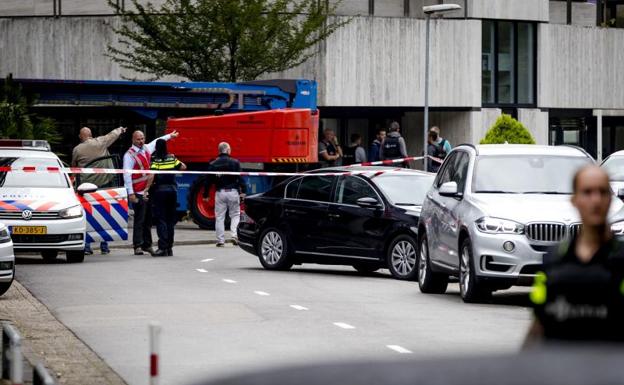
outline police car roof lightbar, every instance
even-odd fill
[[[45,140],[18,139],[0,139],[0,147],[7,148],[12,148],[29,149],[45,151],[51,151],[51,147],[49,143]]]

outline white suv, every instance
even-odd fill
[[[63,166],[58,157],[50,151],[46,142],[0,140],[0,169],[5,168],[0,174],[0,222],[7,225],[16,251],[39,251],[45,260],[55,260],[59,251],[65,251],[68,263],[82,262],[84,258],[85,239],[104,239],[108,241],[127,239],[127,203],[125,189],[112,187],[110,183],[117,175],[111,175],[104,179],[108,185],[101,188],[92,183],[83,183],[76,194],[68,174],[59,171]],[[34,170],[41,171],[48,169],[53,172],[28,172]]]
[[[424,202],[419,224],[419,286],[423,293],[443,293],[446,289],[449,276],[458,276],[460,281],[460,294],[466,302],[476,301],[496,290],[506,289],[513,285],[531,284],[536,272],[542,268],[543,256],[547,250],[579,230],[580,218],[570,201],[573,175],[580,167],[595,162],[588,154],[577,148],[565,146],[511,145],[484,145],[480,146],[462,145],[453,150],[446,158]],[[621,210],[623,202],[613,198],[610,214],[612,230],[618,234],[624,233],[624,224]]]

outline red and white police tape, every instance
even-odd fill
[[[4,166],[0,166],[0,172],[44,173],[92,174],[168,174],[213,175],[230,175],[253,176],[295,176],[305,174],[298,172],[275,172],[253,171],[230,172],[220,171],[202,171],[190,170],[182,171],[174,170],[170,171],[162,170],[146,170],[124,169],[97,168],[59,167],[46,167],[26,166],[20,167]],[[367,162],[345,166],[347,168],[362,166],[391,165],[404,163],[411,160],[421,160],[425,157],[420,156],[418,157],[409,157],[398,159],[373,162]],[[365,173],[370,171],[355,170],[347,172],[315,172],[315,175],[322,176],[332,176],[350,174]],[[429,156],[427,157],[438,163],[442,163],[441,159]],[[381,174],[386,171],[380,171]]]

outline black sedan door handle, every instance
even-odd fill
[[[330,213],[327,215],[331,218],[340,218],[340,214],[334,214]]]
[[[290,209],[286,209],[283,211],[287,214],[305,214],[305,212],[301,211],[302,210]]]

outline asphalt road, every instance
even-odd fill
[[[452,284],[446,295],[422,295],[416,283],[396,281],[384,270],[370,276],[361,276],[351,268],[304,265],[287,272],[272,272],[263,270],[256,258],[231,245],[219,250],[214,245],[176,247],[176,256],[167,258],[131,255],[129,250],[114,250],[113,254],[88,256],[84,264],[45,264],[39,258],[19,257],[17,269],[18,280],[52,311],[54,315],[97,353],[131,385],[148,384],[148,322],[155,321],[162,323],[161,384],[184,384],[192,381],[263,368],[293,364],[376,358],[393,360],[405,357],[431,357],[517,351],[532,317],[526,306],[526,288],[496,294],[491,304],[465,305],[459,299],[457,284]]]

